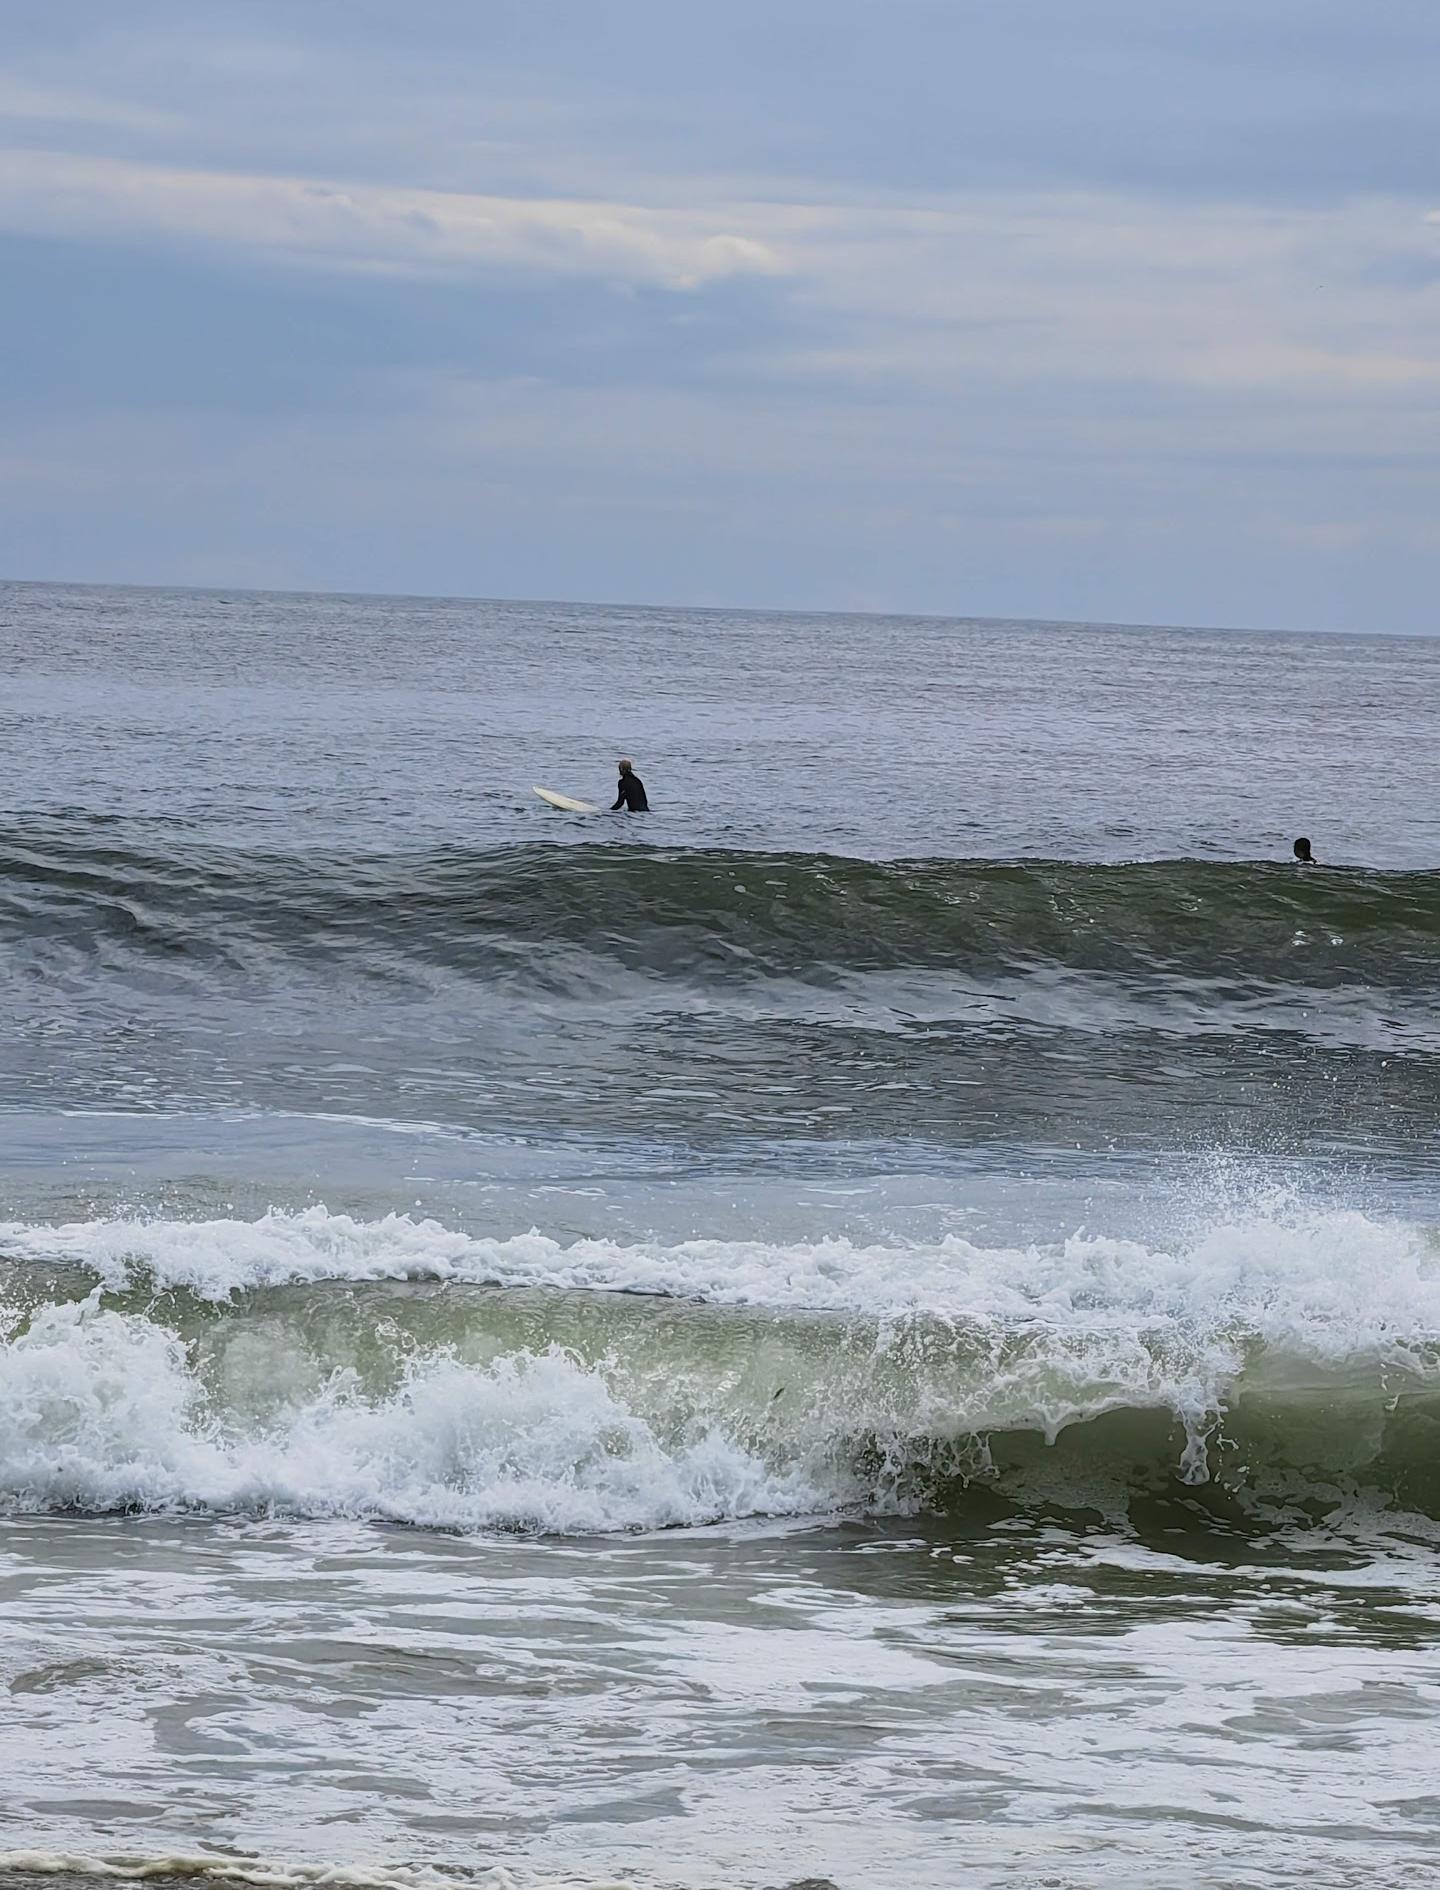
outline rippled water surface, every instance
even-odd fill
[[[546,1880],[748,1890],[819,1875],[850,1886],[1422,1886],[1440,1872],[1440,1210],[1440,824],[1434,790],[1440,642],[1107,628],[4,586],[0,600],[0,1852],[154,1860],[200,1854],[321,1867],[538,1871]],[[633,754],[656,809],[647,820],[557,814],[534,783],[606,803],[617,753]],[[1289,863],[1303,830],[1325,866]]]

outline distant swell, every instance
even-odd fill
[[[758,1516],[900,1511],[970,1500],[976,1491],[1088,1509],[1164,1488],[1199,1500],[1321,1513],[1360,1493],[1440,1517],[1440,1249],[1432,1231],[1353,1214],[1275,1215],[1219,1224],[1173,1251],[1080,1235],[1054,1246],[983,1248],[955,1239],[925,1247],[693,1242],[676,1247],[477,1239],[395,1215],[368,1224],[316,1210],[246,1222],[114,1221],[0,1228],[0,1504],[9,1509],[154,1510],[374,1518],[462,1530],[505,1528],[567,1533],[668,1527]]]
[[[1174,978],[1214,985],[1217,1001],[1278,984],[1326,990],[1358,982],[1398,991],[1436,988],[1440,949],[1440,876],[1171,861],[1119,865],[931,860],[880,863],[839,857],[654,850],[619,844],[436,850],[404,856],[224,852],[188,844],[159,855],[54,830],[0,839],[0,940],[31,972],[64,975],[87,961],[180,973],[188,965],[265,975],[288,959],[321,960],[375,979],[451,975],[585,996],[619,973],[723,984],[778,977],[821,983],[853,972],[937,970],[971,974],[1070,972]]]

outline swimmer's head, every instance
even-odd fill
[[[1295,839],[1293,846],[1293,850],[1296,860],[1306,863],[1313,863],[1313,858],[1310,839],[1302,836]]]

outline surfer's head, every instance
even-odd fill
[[[631,760],[627,758],[621,758],[618,763],[618,767],[620,775],[625,775],[630,774],[633,770],[633,764]]]
[[[1308,863],[1313,863],[1313,858],[1310,839],[1302,836],[1295,839],[1293,846],[1294,855],[1297,861]]]

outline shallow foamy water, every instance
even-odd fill
[[[1200,1541],[1174,1518],[1151,1529],[1067,1531],[1017,1518],[937,1531],[867,1525],[544,1545],[305,1525],[39,1520],[11,1526],[1,1567],[4,1674],[25,1733],[10,1722],[5,1826],[12,1839],[41,1820],[59,1850],[153,1855],[282,1851],[291,1862],[512,1865],[709,1887],[823,1873],[842,1883],[1102,1885],[1153,1867],[1167,1883],[1422,1883],[1440,1851],[1440,1805],[1427,1730],[1440,1699],[1431,1641],[1439,1602],[1430,1542],[1371,1539],[1358,1518],[1320,1539]]]

